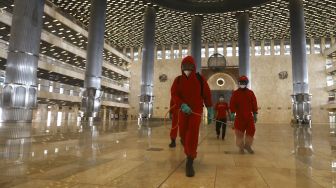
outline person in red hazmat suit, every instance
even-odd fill
[[[196,73],[196,65],[194,60],[192,56],[186,56],[182,61],[181,65],[182,75],[176,77],[171,88],[171,96],[175,105],[176,105],[179,110],[179,123],[181,142],[184,147],[184,151],[187,157],[186,168],[186,177],[193,177],[195,173],[193,166],[193,161],[197,155],[197,150],[199,131],[203,110],[203,105],[207,106],[208,116],[208,123],[210,124],[213,117],[213,113],[210,88],[205,78],[198,73]]]
[[[222,135],[221,137],[223,141],[225,138],[226,129],[227,117],[230,113],[229,112],[229,106],[224,100],[224,96],[220,96],[218,101],[215,106],[216,116],[216,127],[217,139],[219,139],[220,133],[222,128]]]
[[[244,155],[244,149],[248,151],[251,154],[255,153],[251,147],[253,142],[253,138],[255,133],[255,124],[257,121],[257,115],[258,111],[257,102],[255,95],[253,91],[247,88],[249,81],[246,76],[241,76],[238,81],[239,88],[233,92],[230,102],[231,120],[234,120],[234,126],[236,138],[236,144],[239,148],[239,152]]]
[[[172,122],[172,127],[170,133],[171,143],[169,145],[170,148],[175,148],[176,146],[176,139],[178,131],[179,128],[177,127],[179,126],[178,123],[178,116],[179,110],[175,104],[174,106],[173,100],[171,97],[170,104],[170,111]]]

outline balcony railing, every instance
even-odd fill
[[[47,80],[42,79],[38,79],[38,91],[42,91],[51,93],[55,93],[63,95],[72,96],[82,97],[83,96],[84,88],[63,84],[61,84]],[[103,93],[102,97],[102,101],[111,101],[119,103],[128,104],[128,96],[126,95],[115,95],[107,93]],[[4,83],[4,77],[5,71],[0,71],[0,93],[2,93],[2,87]]]
[[[40,54],[39,59],[44,62],[49,64],[65,68],[72,71],[85,75],[85,70],[81,68],[68,64],[51,57]],[[119,86],[126,89],[129,89],[129,85],[106,77],[102,77],[102,81]],[[1,40],[0,41],[0,48],[4,49],[4,50],[8,51],[8,47],[9,43],[5,41]]]

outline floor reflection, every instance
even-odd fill
[[[214,126],[202,125],[200,134],[198,156],[195,162],[196,177],[191,179],[184,176],[184,161],[185,157],[181,145],[177,141],[177,148],[173,149],[168,148],[169,140],[169,129],[163,126],[163,122],[159,121],[150,122],[145,126],[138,127],[137,121],[121,121],[97,122],[90,126],[83,122],[76,122],[63,121],[59,122],[55,120],[30,124],[0,124],[0,187],[133,187],[214,187],[266,187],[335,187],[336,177],[335,154],[336,138],[334,125],[313,125],[312,132],[314,152],[312,156],[299,156],[292,153],[294,146],[294,140],[293,129],[288,125],[275,125],[263,124],[257,125],[257,130],[255,144],[256,155],[239,155],[235,145],[233,131],[228,128],[226,141],[216,139]]]

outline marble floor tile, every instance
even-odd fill
[[[148,127],[138,128],[135,121],[121,122],[111,122],[103,128],[98,124],[91,128],[82,129],[75,124],[67,125],[72,129],[59,127],[50,133],[42,133],[38,131],[41,124],[33,124],[34,129],[31,133],[30,142],[23,144],[15,139],[5,138],[0,140],[0,188],[15,187],[60,187],[89,188],[93,187],[102,188],[108,187],[125,188],[149,188],[166,187],[187,188],[191,187],[246,188],[280,187],[291,188],[303,188],[336,187],[336,173],[332,171],[332,161],[336,160],[336,155],[331,149],[328,126],[317,125],[313,134],[313,144],[314,152],[311,157],[303,156],[296,156],[293,152],[293,130],[289,125],[279,124],[258,124],[253,146],[255,154],[239,154],[235,142],[234,132],[228,128],[225,140],[217,139],[214,125],[202,125],[200,129],[198,153],[194,163],[196,174],[192,179],[185,176],[185,156],[183,147],[177,138],[177,148],[169,148],[169,129],[163,126],[162,122],[151,122]],[[8,130],[0,126],[0,135],[6,135]]]
[[[217,169],[215,187],[222,188],[222,187],[229,188],[267,188],[268,186],[256,168],[252,167],[218,167]]]
[[[312,179],[306,176],[301,172],[299,170],[282,168],[258,168],[258,170],[263,178],[270,187],[278,188],[286,186],[286,188],[294,188],[298,187],[311,188],[321,188],[323,187]]]

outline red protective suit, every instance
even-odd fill
[[[184,151],[187,156],[192,158],[196,158],[200,123],[203,110],[203,103],[208,107],[212,106],[211,96],[210,89],[204,77],[202,75],[203,89],[203,98],[201,95],[201,85],[196,75],[196,67],[194,59],[190,56],[186,56],[182,61],[181,68],[182,70],[182,64],[188,63],[193,64],[193,70],[188,78],[182,71],[182,75],[176,77],[171,88],[171,96],[175,105],[176,104],[179,110],[184,102],[186,104],[191,108],[192,112],[194,112],[201,115],[201,116],[193,114],[188,115],[180,111],[179,114],[179,120],[180,136],[184,145]]]
[[[172,98],[170,101],[170,111],[172,119],[172,128],[170,132],[170,138],[175,140],[176,139],[179,128],[177,122],[178,124],[178,114],[179,110],[176,105],[174,105]]]
[[[247,88],[243,89],[239,88],[233,92],[230,102],[230,107],[231,113],[236,113],[236,115],[234,125],[236,131],[236,135],[240,136],[246,132],[246,135],[250,137],[246,139],[252,139],[255,133],[255,127],[253,115],[254,111],[256,114],[258,110],[257,104],[257,101],[253,91]],[[241,145],[241,143],[237,143],[237,145]],[[252,145],[252,140],[248,142],[251,142]]]
[[[217,116],[216,114],[216,120],[225,119],[226,119],[227,115],[227,111],[229,110],[229,107],[227,103],[225,102],[218,102],[217,104],[216,102],[215,108]]]

